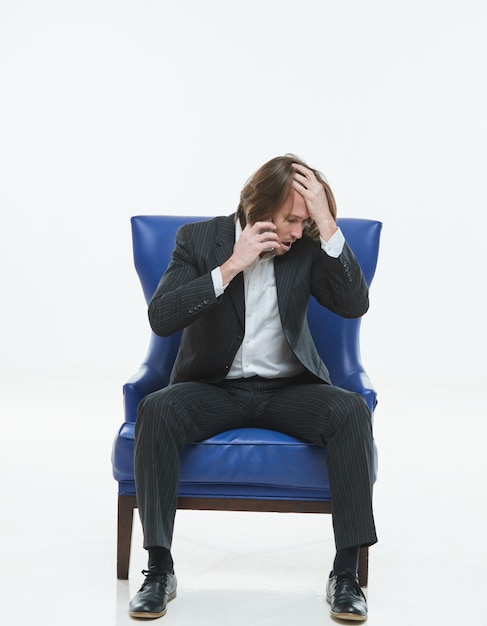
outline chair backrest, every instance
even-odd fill
[[[321,306],[311,297],[308,314],[308,321],[312,335],[319,353],[329,370],[332,382],[342,387],[345,380],[355,373],[364,371],[361,361],[359,338],[361,319],[344,319]],[[135,267],[141,282],[145,298],[148,303],[169,262],[178,228],[185,223],[200,221],[209,217],[167,216],[135,216],[131,218]],[[351,218],[339,218],[338,223],[349,245],[359,261],[367,283],[371,284],[376,268],[382,223],[374,220]],[[153,333],[144,364],[151,366],[160,373],[167,384],[180,341],[180,333],[165,338],[157,337]]]

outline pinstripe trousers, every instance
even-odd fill
[[[140,403],[135,432],[135,454],[134,463],[138,506],[144,534],[144,547],[160,546],[171,549],[178,492],[180,454],[185,444],[207,438],[229,429],[245,427],[260,427],[282,432],[326,448],[333,509],[332,515],[336,549],[371,545],[377,541],[372,508],[373,474],[373,442],[370,412],[362,396],[324,383],[302,383],[303,377],[292,379],[263,379],[257,377],[249,379],[227,380],[217,384],[186,382],[170,385],[145,397]]]

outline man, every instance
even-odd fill
[[[140,404],[135,433],[135,473],[138,504],[149,561],[143,585],[130,604],[131,617],[154,618],[165,615],[167,602],[176,597],[176,579],[170,550],[177,502],[180,452],[185,444],[209,437],[226,430],[250,425],[280,431],[326,447],[333,506],[333,523],[337,552],[327,584],[327,599],[336,618],[363,620],[367,618],[367,603],[357,581],[359,547],[375,544],[376,538],[372,509],[373,447],[370,413],[363,397],[331,385],[328,372],[315,347],[308,328],[306,315],[310,294],[333,312],[348,318],[359,317],[368,310],[368,289],[359,266],[336,223],[336,204],[330,188],[322,175],[291,154],[270,160],[249,179],[243,189],[237,214],[183,226],[178,232],[171,261],[149,304],[149,317],[152,330],[163,337],[184,328],[169,386],[145,397]]]

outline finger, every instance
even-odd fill
[[[296,191],[302,195],[307,191],[310,183],[306,179],[300,180],[296,177],[295,177],[292,182],[292,186]]]
[[[302,177],[305,179],[313,182],[316,181],[316,178],[313,171],[297,163],[292,164],[295,170],[295,175]]]
[[[248,223],[244,231],[249,242],[260,245],[266,242],[278,242],[278,235],[274,232],[277,228],[276,225],[271,222],[256,222],[250,227]]]
[[[310,176],[306,175],[296,172],[294,177],[294,181],[301,186],[301,190],[310,190],[316,183],[316,179],[312,179]]]
[[[304,175],[309,174],[307,173],[312,174],[311,170],[310,170],[304,166],[298,163],[292,163],[293,168]]]
[[[275,232],[267,231],[263,231],[257,235],[257,240],[261,243],[272,242],[276,242],[278,241],[278,237],[276,233]]]
[[[269,221],[263,222],[264,221],[260,222],[255,222],[252,226],[253,229],[258,231],[271,230],[275,230],[276,226],[273,222]]]

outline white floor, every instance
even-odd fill
[[[130,581],[116,581],[115,568],[116,484],[111,477],[110,455],[112,439],[122,419],[120,380],[83,377],[10,379],[3,377],[1,394],[2,444],[0,468],[3,485],[0,523],[0,618],[2,625],[58,624],[103,626],[133,624],[127,613],[128,602],[141,583],[145,559],[138,520],[134,534]],[[481,377],[416,374],[374,376],[380,397],[375,433],[380,455],[379,479],[375,495],[375,509],[380,541],[370,553],[369,626],[487,624],[486,591],[487,587],[485,417],[480,408],[485,384]],[[333,624],[323,594],[334,551],[329,516],[228,513],[178,512],[174,550],[179,586],[178,596],[160,622],[167,626],[219,624],[269,626]]]

